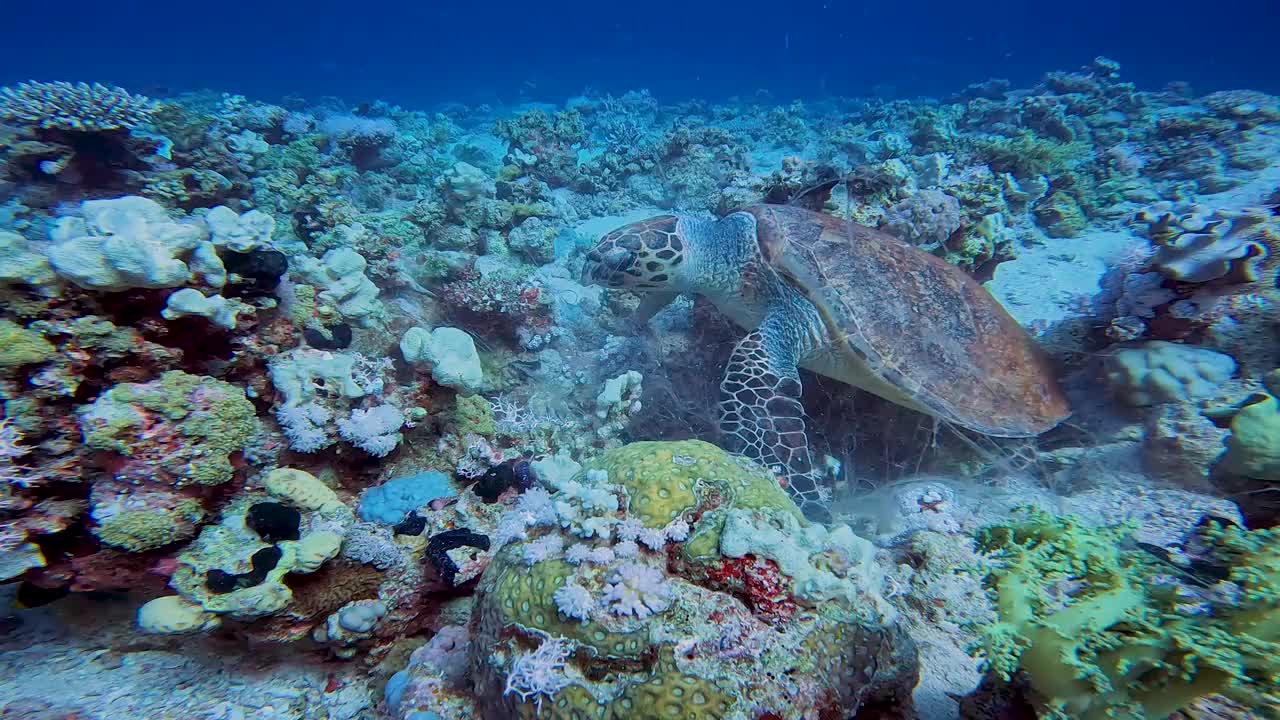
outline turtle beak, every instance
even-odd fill
[[[614,274],[630,268],[636,260],[636,253],[616,246],[603,251],[595,250],[588,253],[583,268],[581,285],[597,284],[612,286],[609,280]]]

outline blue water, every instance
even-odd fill
[[[337,2],[333,0],[175,3],[155,0],[65,1],[56,3],[4,3],[6,34],[0,45],[0,86],[27,79],[101,80],[145,91],[209,88],[273,100],[287,95],[336,95],[354,103],[380,99],[420,108],[441,101],[559,100],[590,87],[609,92],[646,87],[661,98],[720,98],[765,89],[780,98],[878,93],[887,96],[944,95],[991,76],[1008,77],[1016,87],[1028,85],[1049,69],[1075,69],[1101,53],[1122,62],[1125,78],[1151,89],[1181,79],[1201,92],[1242,87],[1280,93],[1280,61],[1273,50],[1280,4],[1270,0],[1075,1],[1060,4],[1019,0],[921,0],[765,2],[756,1],[550,2],[495,0],[484,2]]]

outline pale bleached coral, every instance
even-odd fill
[[[1231,357],[1209,349],[1160,341],[1151,341],[1140,346],[1115,350],[1106,359],[1108,377],[1115,392],[1129,405],[1142,406],[1168,402],[1185,402],[1209,396],[1236,372],[1236,363]]]
[[[373,325],[386,311],[379,297],[381,291],[365,274],[368,263],[361,254],[349,248],[336,248],[329,251],[320,259],[303,257],[298,264],[298,271],[307,282],[323,289],[316,295],[320,303],[320,315],[329,315],[333,321],[344,319],[365,326]]]
[[[1280,233],[1272,214],[1265,208],[1214,209],[1201,205],[1179,206],[1165,201],[1138,213],[1134,219],[1147,228],[1146,233],[1156,249],[1150,261],[1150,266],[1172,280],[1193,283],[1220,281],[1230,284],[1254,283],[1262,277]]]

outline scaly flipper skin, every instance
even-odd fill
[[[637,330],[642,329],[651,319],[677,299],[681,293],[667,292],[651,292],[642,296],[641,301],[634,314],[633,319]]]
[[[795,343],[787,336],[785,314],[775,312],[755,331],[744,337],[734,348],[721,384],[720,428],[730,452],[736,452],[776,470],[786,479],[788,492],[808,517],[824,521],[828,515],[814,468],[805,429],[804,409],[800,399],[802,388],[797,369]]]

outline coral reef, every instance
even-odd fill
[[[644,91],[547,99],[531,81],[515,101],[481,92],[474,103],[413,109],[366,98],[279,99],[35,79],[0,89],[0,574],[7,600],[0,716],[109,718],[150,715],[407,720],[530,717],[928,717],[1249,717],[1274,715],[1277,673],[1275,525],[1280,524],[1280,214],[1280,99],[1259,91],[1134,87],[1114,61],[1103,58],[1022,86],[991,79],[941,99],[743,97],[670,101]],[[758,203],[798,206],[878,229],[939,259],[939,264],[891,268],[931,287],[942,261],[975,278],[1038,340],[1072,401],[1072,420],[1036,439],[977,437],[805,369],[800,379],[817,499],[834,523],[806,520],[776,474],[717,448],[717,382],[754,315],[748,297],[638,296],[596,284],[583,266],[604,234],[664,214],[700,223]]]

